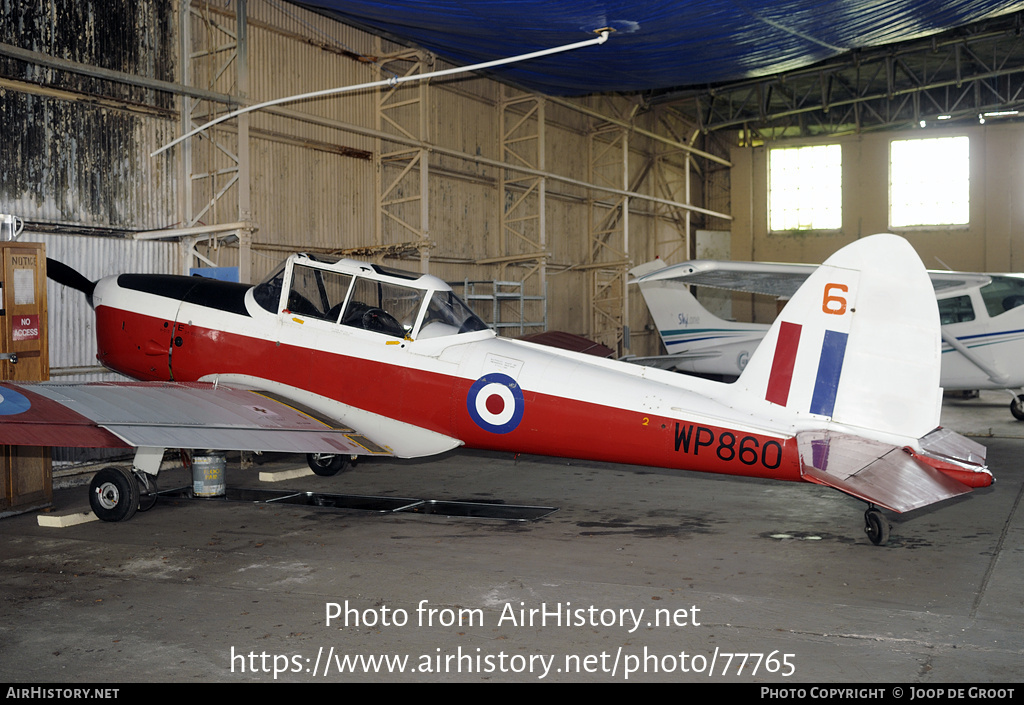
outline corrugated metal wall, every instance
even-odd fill
[[[81,65],[166,81],[173,81],[176,60],[173,3],[169,0],[138,3],[131,0],[75,0],[32,3],[3,0],[0,41],[39,56],[33,61],[0,56],[2,151],[3,167],[0,171],[0,212],[15,214],[27,223],[21,239],[46,242],[48,256],[58,258],[93,278],[134,268],[146,271],[169,271],[176,266],[176,245],[123,240],[124,233],[172,226],[177,218],[176,188],[179,176],[172,163],[149,159],[149,152],[176,135],[178,120],[172,95],[99,76],[47,66],[47,56]],[[81,295],[50,284],[51,366],[58,369],[95,366],[92,316]]]
[[[171,95],[0,55],[2,153],[4,164],[0,174],[0,207],[30,222],[58,226],[128,230],[164,227],[174,222],[176,209],[175,188],[178,177],[170,164],[158,164],[147,158],[151,149],[174,136],[177,120]],[[174,60],[171,1],[139,3],[129,0],[73,0],[32,3],[2,0],[0,42],[47,56],[120,72],[173,81]]]

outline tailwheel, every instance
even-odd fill
[[[888,540],[891,526],[879,510],[874,507],[870,507],[865,513],[865,531],[872,543],[879,546],[884,545]]]
[[[307,463],[312,471],[319,476],[334,476],[344,468],[347,462],[347,456],[339,454],[323,454],[315,453],[306,455]]]
[[[92,511],[101,520],[111,522],[127,521],[135,514],[139,507],[140,499],[140,490],[137,480],[129,470],[117,467],[106,467],[97,472],[90,483],[89,495]]]
[[[1018,420],[1024,420],[1024,395],[1017,395],[1010,404],[1010,410],[1012,415]]]

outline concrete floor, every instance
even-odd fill
[[[168,500],[124,523],[85,522],[65,529],[41,527],[34,513],[0,520],[0,682],[39,683],[413,681],[671,681],[793,683],[993,684],[1021,681],[1024,658],[1024,518],[1022,514],[1024,424],[1009,417],[1006,394],[985,394],[979,400],[947,402],[942,421],[951,428],[981,434],[998,484],[944,504],[891,519],[893,536],[887,547],[873,547],[863,533],[862,504],[828,488],[606,464],[459,452],[424,462],[372,460],[334,478],[305,477],[261,484],[257,472],[228,468],[228,485],[444,499],[493,500],[560,507],[547,518],[528,523],[218,501]],[[87,510],[85,489],[58,490],[53,515]],[[342,673],[343,657],[406,657],[404,672],[364,663]],[[179,470],[161,474],[162,489],[189,481]],[[296,458],[278,458],[259,469],[296,467]],[[535,611],[562,612],[562,621]]]

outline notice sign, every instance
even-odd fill
[[[13,278],[15,305],[31,305],[35,303],[35,269],[14,268]],[[34,257],[30,258],[22,256],[11,259],[20,260],[31,259],[34,265]]]
[[[39,315],[33,315],[16,315],[12,317],[12,334],[13,341],[39,340]]]

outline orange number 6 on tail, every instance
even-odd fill
[[[844,297],[829,293],[835,290],[843,292],[848,292],[848,286],[836,283],[829,283],[825,285],[822,311],[827,314],[840,315],[846,313],[847,302]]]

